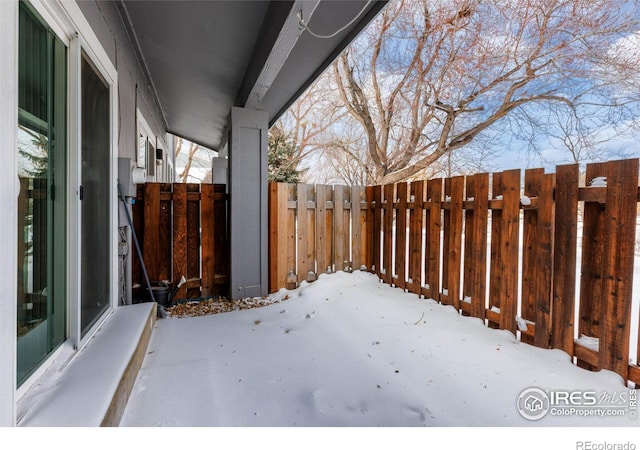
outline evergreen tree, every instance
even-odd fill
[[[293,160],[295,153],[295,148],[288,140],[285,135],[277,131],[272,130],[269,134],[268,141],[268,182],[274,182],[299,183],[299,174],[296,168]]]
[[[27,176],[34,178],[46,178],[49,164],[48,155],[48,138],[44,135],[31,130],[20,125],[20,129],[24,131],[31,139],[30,144],[26,145],[19,142],[18,152],[20,156],[26,164],[24,169]]]

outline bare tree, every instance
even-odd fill
[[[337,147],[327,149],[323,152],[318,164],[322,167],[321,172],[324,179],[321,181],[327,184],[344,184],[352,186],[362,186],[371,184],[369,180],[371,179],[370,174],[366,167],[361,163],[362,159],[356,158],[339,148],[339,142]]]
[[[333,144],[327,137],[333,124],[341,121],[347,115],[345,111],[335,106],[331,93],[335,88],[330,85],[330,81],[325,77],[312,84],[307,90],[281,117],[270,129],[270,134],[287,141],[295,150],[289,161],[290,167],[299,173],[302,180],[307,176],[304,163],[312,154],[322,152]]]
[[[551,119],[539,123],[548,127],[552,122],[560,126],[552,131],[578,159],[593,146],[588,141],[602,125],[636,118],[639,92],[629,84],[629,77],[637,75],[637,56],[618,48],[622,39],[634,43],[631,38],[638,30],[638,6],[636,0],[622,5],[614,0],[501,0],[490,2],[480,0],[450,1],[423,0],[419,1],[398,0],[389,4],[374,24],[346,51],[336,60],[329,75],[339,97],[332,115],[337,118],[342,110],[347,115],[323,137],[340,135],[347,129],[358,129],[361,139],[343,139],[332,148],[359,160],[375,183],[397,182],[415,176],[445,158],[455,161],[453,153],[467,147],[482,134],[489,139],[496,138],[518,126],[520,132],[545,130],[533,120],[528,126],[513,123],[551,111]],[[365,154],[355,146],[363,142]]]
[[[180,137],[176,137],[175,142],[176,171],[182,166],[182,170],[177,173],[178,181],[183,183],[190,182],[210,182],[211,176],[209,172],[211,172],[211,158],[213,151],[197,144],[186,140]],[[198,169],[196,174],[194,169]]]

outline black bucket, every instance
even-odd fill
[[[170,290],[169,286],[162,282],[151,282],[151,287],[155,301],[160,305],[165,306],[169,304]],[[141,292],[141,302],[151,302],[152,300],[151,296],[149,292],[149,288],[145,286]]]

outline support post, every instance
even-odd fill
[[[230,229],[230,297],[234,299],[255,296],[262,296],[268,294],[268,221],[267,146],[268,118],[267,112],[245,108],[233,107],[231,113],[229,156]]]

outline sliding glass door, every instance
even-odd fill
[[[19,83],[18,168],[20,187],[18,206],[18,234],[17,349],[17,377],[19,386],[66,338],[66,250],[67,210],[66,199],[67,135],[67,49],[26,5],[21,3],[19,17]]]
[[[111,259],[110,250],[111,246],[110,217],[111,204],[110,191],[110,145],[111,139],[110,116],[110,88],[84,51],[81,60],[81,188],[80,192],[81,216],[81,299],[80,329],[82,337],[110,306],[111,292]]]

